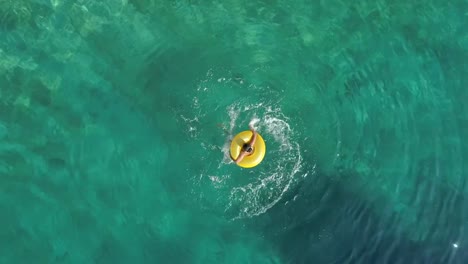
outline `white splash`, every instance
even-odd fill
[[[200,143],[204,149],[214,150],[218,149],[223,154],[219,160],[207,163],[202,172],[205,177],[195,177],[198,184],[209,184],[220,196],[214,203],[225,208],[226,214],[233,219],[251,218],[265,213],[281,200],[283,196],[292,186],[296,177],[303,177],[308,174],[301,174],[302,158],[299,144],[293,140],[293,131],[289,123],[289,119],[285,116],[275,102],[264,101],[248,104],[238,101],[226,107],[226,113],[229,118],[229,124],[218,124],[224,130],[225,140],[223,146],[215,146],[200,134],[208,128],[201,123],[204,117],[209,117],[213,109],[222,109],[223,106],[210,101],[203,87],[210,86],[210,89],[216,89],[218,82],[227,83],[232,79],[223,77],[214,77],[210,70],[207,74],[207,79],[201,82],[197,89],[198,96],[194,97],[192,101],[192,112],[186,116],[179,115],[187,126],[187,131],[192,138]],[[229,153],[230,144],[234,133],[247,129],[246,122],[259,132],[265,140],[267,147],[266,158],[269,162],[264,162],[254,170],[244,170],[234,166]],[[239,177],[244,177],[241,181]]]
[[[237,105],[233,105],[228,108],[231,117],[238,117],[240,112],[258,110],[252,114],[254,115],[249,124],[253,126],[265,137],[272,139],[268,144],[270,150],[267,155],[273,155],[275,156],[264,170],[260,170],[254,180],[246,185],[232,188],[228,206],[225,211],[233,210],[232,208],[241,208],[233,219],[248,218],[260,215],[266,212],[276,204],[290,188],[295,175],[300,171],[302,160],[300,152],[300,146],[296,143],[292,141],[292,130],[286,118],[282,113],[280,108],[274,108],[271,106],[266,106],[262,103],[241,107]],[[261,120],[256,114],[257,111],[263,113]]]

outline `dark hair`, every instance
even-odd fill
[[[253,149],[251,145],[246,143],[246,145],[245,143],[242,147],[243,151],[247,152],[249,153],[253,151]]]

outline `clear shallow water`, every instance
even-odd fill
[[[304,1],[247,2],[149,1],[7,1],[0,1],[0,157],[1,263],[279,263],[465,263],[467,259],[466,165],[468,124],[467,2],[339,1],[309,3]],[[249,171],[229,164],[224,152],[231,136],[247,128],[252,119],[267,142],[268,153],[261,165]]]

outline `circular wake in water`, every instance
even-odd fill
[[[273,109],[270,107],[265,107],[260,103],[256,105],[250,105],[243,108],[235,104],[229,107],[229,111],[231,119],[231,123],[234,123],[235,119],[243,110],[248,113],[253,112],[255,117],[258,113],[262,113],[261,119],[256,116],[250,123],[257,124],[255,127],[267,140],[267,152],[268,158],[260,165],[259,169],[255,171],[256,175],[246,184],[238,186],[233,186],[230,195],[229,203],[226,210],[230,210],[235,209],[239,210],[238,218],[256,216],[265,212],[277,203],[288,189],[293,181],[294,177],[300,168],[302,159],[299,145],[291,140],[292,136],[292,131],[286,117],[284,117],[279,108]],[[225,156],[222,164],[231,164],[230,158]],[[225,144],[223,151],[228,154],[229,148],[229,144]]]
[[[248,84],[243,80],[232,78],[214,78],[212,73],[208,73],[208,79],[201,82],[192,101],[192,115],[180,115],[187,127],[187,132],[203,149],[209,153],[202,168],[194,178],[197,189],[193,193],[199,193],[200,200],[207,202],[216,207],[222,208],[227,216],[233,219],[253,217],[264,213],[276,204],[290,188],[301,167],[302,159],[300,147],[298,143],[294,141],[294,134],[288,119],[282,112],[278,105],[265,99],[251,103],[248,98],[233,97],[229,100],[223,95],[223,103],[216,97],[219,90],[248,85],[250,89],[263,91],[268,96],[267,88]],[[261,134],[265,141],[267,150],[264,160],[258,166],[251,169],[244,169],[237,166],[232,162],[229,152],[230,141],[235,134],[248,129],[248,125],[252,125]],[[193,162],[200,161],[193,158]],[[217,129],[212,128],[214,123]]]

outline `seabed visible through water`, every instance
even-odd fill
[[[464,0],[446,1],[239,1],[77,0],[0,0],[0,263],[340,263],[468,263],[467,196],[468,74],[468,2]],[[252,119],[267,144],[267,154],[260,165],[250,170],[232,165],[227,152],[231,137],[247,128]]]

